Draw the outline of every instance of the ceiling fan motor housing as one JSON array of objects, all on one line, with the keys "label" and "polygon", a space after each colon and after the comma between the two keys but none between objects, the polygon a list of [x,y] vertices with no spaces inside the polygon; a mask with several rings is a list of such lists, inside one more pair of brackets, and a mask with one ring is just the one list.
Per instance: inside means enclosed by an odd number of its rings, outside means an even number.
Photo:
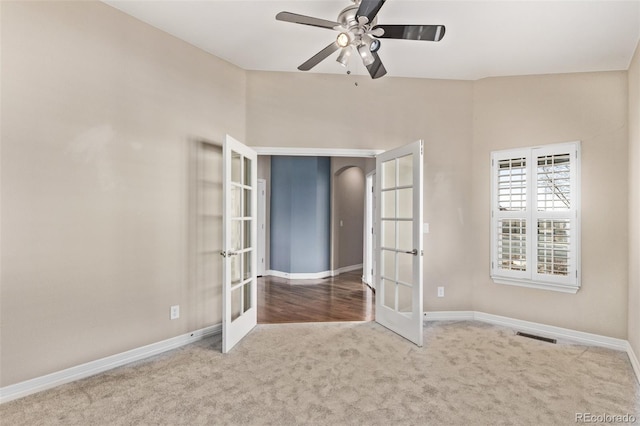
[{"label": "ceiling fan motor housing", "polygon": [[344,32],[348,35],[351,41],[356,47],[364,44],[363,35],[368,33],[370,29],[376,25],[377,21],[377,16],[372,21],[361,25],[358,21],[356,17],[359,6],[355,4],[344,8],[339,14],[337,20],[345,30]]}]

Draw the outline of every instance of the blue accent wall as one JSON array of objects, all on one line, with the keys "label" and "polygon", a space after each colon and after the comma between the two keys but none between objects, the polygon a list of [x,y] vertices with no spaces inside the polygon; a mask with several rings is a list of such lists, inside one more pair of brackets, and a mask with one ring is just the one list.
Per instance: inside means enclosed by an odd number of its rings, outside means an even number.
[{"label": "blue accent wall", "polygon": [[270,215],[271,221],[270,244],[271,262],[270,269],[290,273],[313,273],[326,271],[330,269],[330,157],[271,156],[271,208]]}]

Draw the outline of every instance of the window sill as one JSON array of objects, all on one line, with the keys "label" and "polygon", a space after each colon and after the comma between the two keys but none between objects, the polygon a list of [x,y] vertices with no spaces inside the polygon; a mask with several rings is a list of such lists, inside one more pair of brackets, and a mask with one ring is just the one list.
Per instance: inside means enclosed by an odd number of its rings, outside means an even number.
[{"label": "window sill", "polygon": [[580,286],[559,284],[555,283],[539,282],[528,280],[524,280],[498,276],[490,276],[496,284],[512,285],[522,287],[555,291],[565,293],[576,294],[580,287]]}]

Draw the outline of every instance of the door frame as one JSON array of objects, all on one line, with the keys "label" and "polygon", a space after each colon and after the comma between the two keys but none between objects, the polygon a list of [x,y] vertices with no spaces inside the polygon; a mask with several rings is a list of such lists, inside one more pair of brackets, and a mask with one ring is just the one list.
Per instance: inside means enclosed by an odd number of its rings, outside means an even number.
[{"label": "door frame", "polygon": [[375,245],[375,195],[374,191],[375,187],[376,171],[374,170],[365,175],[365,205],[363,261],[363,275],[362,279],[370,288],[375,289],[374,273],[375,267],[375,257],[373,253]]},{"label": "door frame", "polygon": [[257,276],[264,276],[267,270],[266,265],[266,225],[267,227],[266,218],[266,179],[257,179],[258,184],[257,188],[258,192],[257,194],[258,200],[257,204],[258,208],[257,215],[258,213],[257,224],[258,231],[257,256],[258,265],[257,268]]},{"label": "door frame", "polygon": [[315,156],[338,157],[370,158],[374,158],[386,150],[362,149],[326,148],[305,148],[283,147],[262,147],[250,146],[250,148],[257,152],[258,156]]}]

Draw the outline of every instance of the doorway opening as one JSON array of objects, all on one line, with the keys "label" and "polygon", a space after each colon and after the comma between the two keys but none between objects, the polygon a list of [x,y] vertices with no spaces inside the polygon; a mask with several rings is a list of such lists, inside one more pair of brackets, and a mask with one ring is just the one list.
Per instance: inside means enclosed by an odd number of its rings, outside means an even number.
[{"label": "doorway opening", "polygon": [[[282,176],[282,169],[295,168],[296,158],[274,158],[268,155],[258,155],[258,179],[265,181],[264,201],[258,201],[258,206],[265,209],[265,233],[259,232],[267,241],[263,244],[259,241],[258,263],[264,262],[264,271],[258,281],[258,323],[348,321],[368,321],[374,319],[375,297],[369,284],[374,280],[365,281],[365,268],[369,268],[373,257],[371,239],[364,238],[372,228],[372,215],[368,210],[367,201],[372,208],[371,199],[366,195],[367,177],[375,168],[375,159],[370,155],[359,157],[338,157],[324,158],[330,161],[330,173],[317,178],[327,182],[309,182],[309,169],[317,164],[305,159],[303,176]],[[314,265],[309,260],[307,254],[321,259],[325,254],[313,255],[326,243],[328,264]],[[317,211],[325,212],[328,220],[312,217]],[[306,223],[297,223],[301,219],[286,214],[306,216]],[[326,194],[316,188],[326,186],[331,190]],[[296,198],[295,191],[304,191],[304,197]],[[302,226],[301,237],[293,234]],[[318,234],[324,234],[328,239],[314,237]],[[291,240],[294,247],[285,247]]]}]

